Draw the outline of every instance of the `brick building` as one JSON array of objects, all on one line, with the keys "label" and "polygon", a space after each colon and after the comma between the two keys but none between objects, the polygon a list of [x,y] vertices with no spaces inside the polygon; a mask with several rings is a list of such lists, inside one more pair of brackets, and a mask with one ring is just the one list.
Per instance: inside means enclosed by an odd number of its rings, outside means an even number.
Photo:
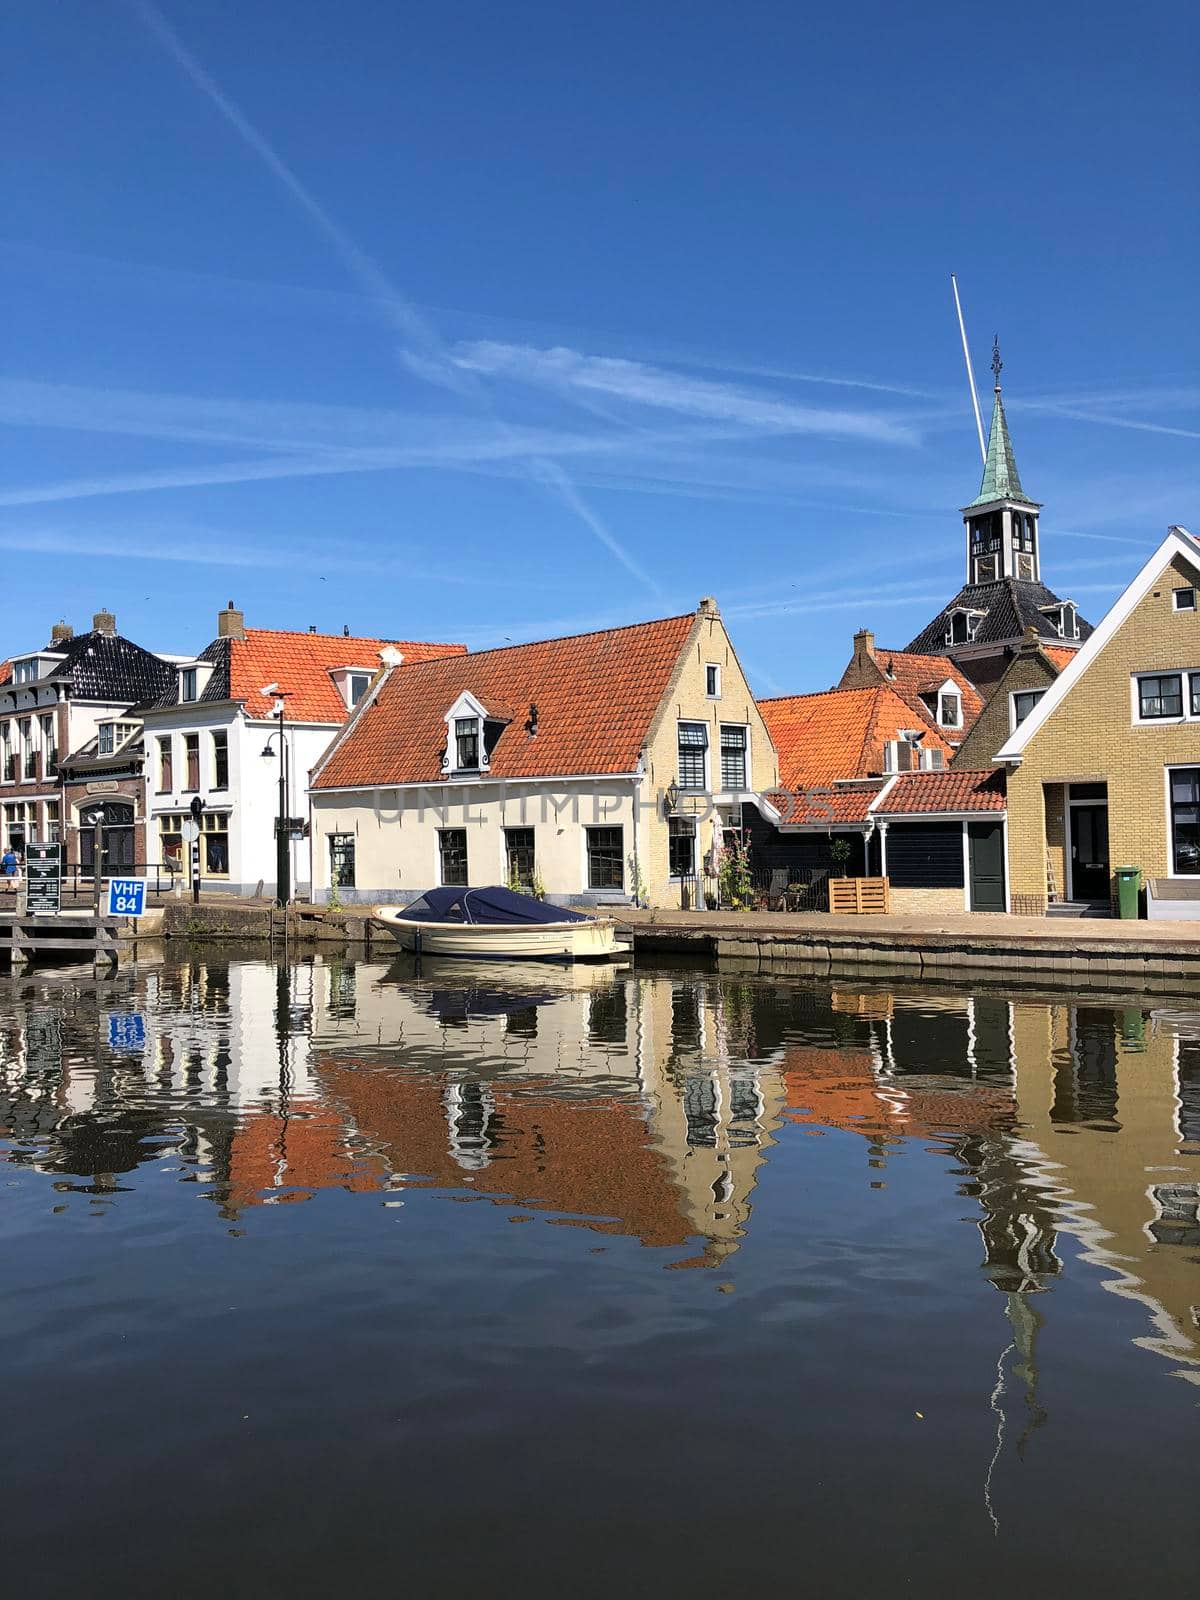
[{"label": "brick building", "polygon": [[995,755],[1008,769],[1008,837],[1013,910],[1038,914],[1053,900],[1106,912],[1114,895],[1114,868],[1138,866],[1147,882],[1149,915],[1196,916],[1200,911],[1200,544],[1182,528],[1173,529],[1069,664]]},{"label": "brick building", "polygon": [[995,764],[996,753],[1030,713],[1060,673],[1074,657],[1075,650],[1047,644],[1034,627],[1030,627],[955,755],[953,764],[958,768],[979,769]]}]

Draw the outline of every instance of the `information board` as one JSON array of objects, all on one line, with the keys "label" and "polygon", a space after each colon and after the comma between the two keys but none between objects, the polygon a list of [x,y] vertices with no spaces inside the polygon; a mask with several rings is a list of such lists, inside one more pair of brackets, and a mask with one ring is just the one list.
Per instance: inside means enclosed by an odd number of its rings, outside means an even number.
[{"label": "information board", "polygon": [[61,907],[62,861],[62,843],[57,841],[28,843],[26,847],[26,874],[27,880],[26,911],[31,914],[57,914]]},{"label": "information board", "polygon": [[141,917],[145,911],[146,880],[142,878],[114,878],[109,881],[108,890],[107,916]]}]

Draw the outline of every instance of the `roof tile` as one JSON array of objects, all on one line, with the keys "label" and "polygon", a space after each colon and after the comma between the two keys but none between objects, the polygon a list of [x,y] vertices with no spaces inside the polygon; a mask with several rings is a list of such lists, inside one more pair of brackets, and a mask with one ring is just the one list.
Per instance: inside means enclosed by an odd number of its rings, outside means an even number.
[{"label": "roof tile", "polygon": [[[511,720],[502,728],[490,754],[489,775],[499,778],[587,775],[633,771],[695,619],[693,613],[648,623],[401,666],[393,671],[315,778],[314,789],[441,782],[447,711],[464,691]],[[527,731],[528,709],[535,702],[539,710],[536,735]]]},{"label": "roof tile", "polygon": [[874,809],[875,817],[953,812],[1003,812],[1006,808],[1005,773],[1001,770],[976,771],[944,770],[901,774]]},{"label": "roof tile", "polygon": [[931,726],[928,717],[916,718],[913,708],[890,686],[872,688],[831,690],[820,693],[759,700],[758,704],[780,759],[780,779],[785,788],[794,790],[883,772],[883,742],[897,738],[902,730],[921,727],[923,748],[941,749],[948,763],[954,748]]}]

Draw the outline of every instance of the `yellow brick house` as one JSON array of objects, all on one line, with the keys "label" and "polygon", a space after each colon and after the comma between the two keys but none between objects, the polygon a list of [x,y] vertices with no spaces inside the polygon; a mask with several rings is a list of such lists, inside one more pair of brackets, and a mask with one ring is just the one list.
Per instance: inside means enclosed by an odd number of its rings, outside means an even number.
[{"label": "yellow brick house", "polygon": [[1007,767],[1008,845],[1012,911],[1039,915],[1053,902],[1103,914],[1114,903],[1116,869],[1126,865],[1140,868],[1150,917],[1200,918],[1200,542],[1175,526],[1093,633],[994,757]]}]

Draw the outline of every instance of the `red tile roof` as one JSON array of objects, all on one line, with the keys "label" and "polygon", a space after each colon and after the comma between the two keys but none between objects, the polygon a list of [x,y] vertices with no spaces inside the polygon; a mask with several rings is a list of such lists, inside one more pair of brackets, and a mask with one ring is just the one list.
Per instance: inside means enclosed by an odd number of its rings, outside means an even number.
[{"label": "red tile roof", "polygon": [[794,790],[883,772],[884,742],[898,737],[901,730],[919,727],[924,731],[923,748],[941,749],[948,763],[954,750],[942,735],[932,730],[927,714],[917,718],[912,708],[889,686],[871,688],[830,690],[823,693],[766,699],[757,702],[780,758],[780,781],[786,789]]},{"label": "red tile roof", "polygon": [[934,693],[949,678],[957,685],[961,697],[963,726],[954,733],[961,738],[968,731],[984,705],[978,691],[947,656],[920,654],[878,647],[874,650],[876,663],[896,693],[928,722],[937,725],[927,706],[920,700],[921,693]]},{"label": "red tile roof", "polygon": [[1075,657],[1078,649],[1043,645],[1042,652],[1061,673],[1065,668]]},{"label": "red tile roof", "polygon": [[977,771],[946,770],[901,774],[872,812],[876,817],[951,812],[1003,812],[1006,808],[1005,774],[999,770]]},{"label": "red tile roof", "polygon": [[12,664],[11,660],[5,660],[0,665],[0,684],[6,683],[10,680],[12,673]]},{"label": "red tile roof", "polygon": [[[365,707],[313,782],[315,789],[440,782],[447,734],[445,715],[463,692],[469,692],[488,710],[502,706],[501,717],[513,715],[490,753],[490,775],[501,779],[632,772],[696,618],[691,613],[643,624],[402,666],[391,673],[372,703]],[[539,711],[536,737],[526,730],[529,707],[535,702]]]},{"label": "red tile roof", "polygon": [[331,670],[349,666],[376,672],[381,665],[379,652],[391,643],[409,663],[466,653],[465,645],[394,641],[371,638],[252,628],[230,642],[230,698],[247,702],[252,711],[267,706],[260,693],[263,686],[276,682],[286,694],[287,720],[337,724],[344,722],[348,714],[346,703],[330,675]]},{"label": "red tile roof", "polygon": [[862,788],[842,788],[822,787],[803,789],[795,792],[775,790],[765,797],[780,815],[780,825],[819,827],[866,823],[868,819],[868,808],[880,791],[881,782]]}]

